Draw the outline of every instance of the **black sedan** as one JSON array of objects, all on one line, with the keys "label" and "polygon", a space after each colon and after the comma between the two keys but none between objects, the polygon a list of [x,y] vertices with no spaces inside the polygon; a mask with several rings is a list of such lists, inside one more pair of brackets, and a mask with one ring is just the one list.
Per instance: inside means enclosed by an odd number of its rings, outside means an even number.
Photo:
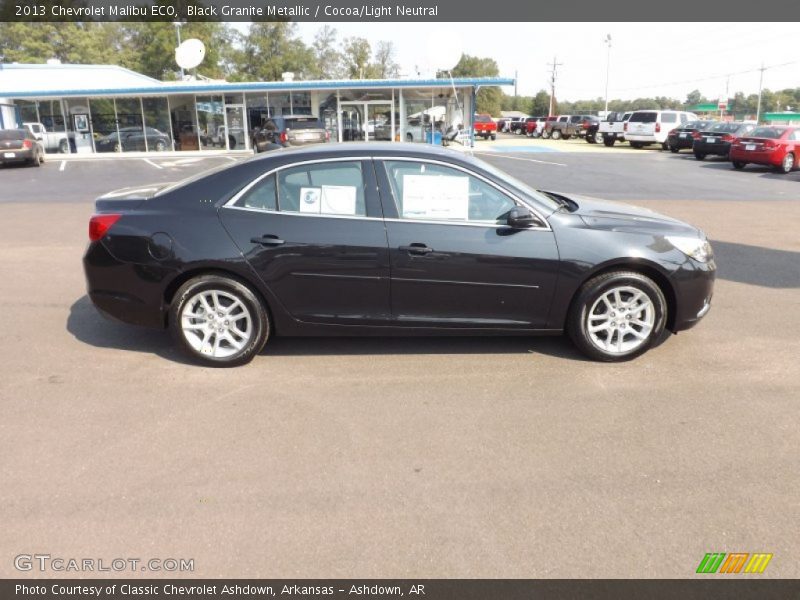
[{"label": "black sedan", "polygon": [[147,127],[143,133],[142,127],[124,127],[107,135],[95,140],[95,148],[97,152],[144,151],[165,151],[172,148],[171,139],[168,135],[152,127]]},{"label": "black sedan", "polygon": [[27,129],[0,129],[0,165],[16,163],[23,163],[39,167],[45,161],[45,152],[43,144]]},{"label": "black sedan", "polygon": [[729,155],[732,141],[739,137],[745,136],[754,130],[756,126],[753,124],[747,124],[739,122],[725,122],[723,123],[716,123],[707,129],[699,133],[693,144],[693,154],[697,160],[704,160],[706,156],[711,155],[723,156],[727,159]]},{"label": "black sedan", "polygon": [[694,140],[698,137],[700,131],[702,131],[713,125],[716,121],[702,120],[700,121],[690,121],[670,131],[668,135],[667,143],[671,152],[677,153],[682,149],[692,149]]},{"label": "black sedan", "polygon": [[201,364],[227,366],[249,362],[273,335],[340,335],[569,334],[579,348],[590,357],[608,362],[636,357],[651,347],[666,329],[675,332],[693,327],[709,310],[715,273],[713,254],[704,234],[695,227],[644,209],[581,197],[538,191],[483,162],[457,152],[429,146],[383,143],[353,143],[280,150],[175,184],[118,191],[99,198],[89,226],[90,244],[83,259],[89,296],[99,310],[128,323],[170,329],[181,346]]}]

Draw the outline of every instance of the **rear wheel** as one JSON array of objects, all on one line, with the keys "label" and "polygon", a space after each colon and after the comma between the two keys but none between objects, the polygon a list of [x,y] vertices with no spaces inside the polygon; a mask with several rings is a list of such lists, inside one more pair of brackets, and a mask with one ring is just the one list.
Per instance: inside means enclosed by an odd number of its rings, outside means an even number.
[{"label": "rear wheel", "polygon": [[492,134],[491,136],[491,140],[494,141],[496,140],[496,134]]},{"label": "rear wheel", "polygon": [[744,169],[747,163],[742,161],[732,161],[732,164],[735,169],[739,170]]},{"label": "rear wheel", "polygon": [[157,140],[154,147],[156,152],[161,152],[166,151],[167,147],[167,145],[165,141],[160,139],[158,140]]},{"label": "rear wheel", "polygon": [[544,139],[550,139],[551,135],[551,132],[547,130],[545,130],[541,132],[541,138]]},{"label": "rear wheel", "polygon": [[639,149],[643,147],[644,145],[643,143],[639,142],[630,142],[631,147],[635,149]]},{"label": "rear wheel", "polygon": [[[666,141],[661,144],[661,149],[664,151],[671,150],[671,147],[668,141]],[[679,151],[676,148],[675,152]]]},{"label": "rear wheel", "polygon": [[189,280],[177,292],[169,312],[169,326],[173,335],[183,349],[194,361],[207,366],[228,367],[246,364],[262,349],[270,334],[269,318],[263,304],[249,287],[234,279],[220,275],[208,274]]},{"label": "rear wheel", "polygon": [[561,131],[558,129],[553,129],[551,133],[551,138],[555,140],[559,140],[562,136]]},{"label": "rear wheel", "polygon": [[697,160],[702,161],[706,156],[706,154],[701,152],[695,151],[694,152],[694,156]]},{"label": "rear wheel", "polygon": [[791,172],[794,168],[795,158],[793,153],[787,153],[782,162],[780,169],[782,173],[787,174]]},{"label": "rear wheel", "polygon": [[647,351],[659,338],[664,330],[667,314],[667,304],[663,292],[653,280],[637,272],[616,271],[597,276],[583,285],[570,310],[567,325],[567,330],[572,340],[583,353],[594,359],[609,362],[631,359]]},{"label": "rear wheel", "polygon": [[616,141],[614,137],[605,137],[603,138],[603,142],[605,146],[610,147],[614,146],[615,142]]},{"label": "rear wheel", "polygon": [[61,139],[59,143],[59,152],[63,154],[64,154],[68,153],[69,149],[68,139]]},{"label": "rear wheel", "polygon": [[672,153],[677,153],[679,152],[679,148],[670,145],[669,148]]}]

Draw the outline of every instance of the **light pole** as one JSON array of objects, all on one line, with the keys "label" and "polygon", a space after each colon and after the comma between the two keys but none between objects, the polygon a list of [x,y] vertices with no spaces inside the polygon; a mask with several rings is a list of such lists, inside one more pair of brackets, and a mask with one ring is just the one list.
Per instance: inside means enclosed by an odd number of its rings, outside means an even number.
[{"label": "light pole", "polygon": [[[178,46],[179,48],[181,45],[181,36],[180,31],[182,23],[178,21],[174,22],[176,30]],[[184,78],[184,70],[181,65],[180,70],[181,82]]]},{"label": "light pole", "polygon": [[604,43],[608,45],[607,54],[607,71],[606,75],[605,98],[605,115],[607,118],[608,112],[608,88],[609,84],[610,64],[610,57],[611,43],[612,39],[610,34],[607,34],[606,38],[604,39]]}]

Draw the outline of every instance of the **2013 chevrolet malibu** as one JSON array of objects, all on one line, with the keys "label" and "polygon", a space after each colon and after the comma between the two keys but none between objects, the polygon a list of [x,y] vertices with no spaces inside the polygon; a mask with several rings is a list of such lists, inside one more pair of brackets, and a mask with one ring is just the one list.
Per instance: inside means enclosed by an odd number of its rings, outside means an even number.
[{"label": "2013 chevrolet malibu", "polygon": [[179,344],[200,363],[228,367],[249,362],[273,335],[359,335],[558,334],[566,331],[582,352],[603,361],[630,359],[648,350],[666,329],[675,332],[693,327],[709,310],[715,272],[712,250],[703,233],[692,226],[641,208],[536,190],[481,161],[456,152],[421,145],[353,143],[281,150],[171,185],[121,190],[99,198],[89,226],[90,243],[83,259],[89,296],[100,311],[128,323],[170,329]]}]

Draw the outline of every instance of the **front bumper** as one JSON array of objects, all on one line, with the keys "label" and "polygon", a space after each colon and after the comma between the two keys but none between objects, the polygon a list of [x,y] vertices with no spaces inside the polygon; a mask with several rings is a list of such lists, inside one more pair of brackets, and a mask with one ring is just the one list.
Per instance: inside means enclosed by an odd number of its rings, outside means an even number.
[{"label": "front bumper", "polygon": [[690,259],[680,269],[673,274],[672,281],[677,302],[675,317],[672,330],[676,332],[692,328],[709,312],[713,295],[716,272],[716,265],[713,259],[707,263],[700,263]]}]

